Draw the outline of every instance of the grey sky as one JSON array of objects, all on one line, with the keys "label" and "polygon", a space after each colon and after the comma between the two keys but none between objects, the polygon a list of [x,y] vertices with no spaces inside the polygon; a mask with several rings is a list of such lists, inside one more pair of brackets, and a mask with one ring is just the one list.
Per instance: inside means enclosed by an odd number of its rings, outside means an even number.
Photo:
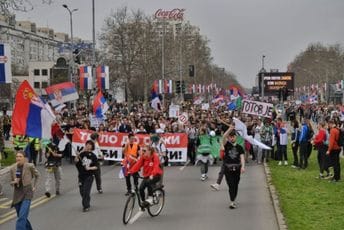
[{"label": "grey sky", "polygon": [[[175,8],[186,8],[184,20],[189,20],[192,24],[200,27],[202,35],[206,36],[210,41],[214,63],[236,74],[239,81],[244,87],[252,87],[255,82],[255,77],[261,66],[261,56],[266,54],[265,63],[266,69],[278,69],[282,71],[286,71],[287,66],[299,52],[305,49],[309,43],[318,42],[325,44],[344,43],[344,0],[96,0],[96,31],[100,30],[105,17],[109,16],[111,9],[127,6],[131,9],[141,9],[147,14],[154,14],[156,10],[160,8],[168,10]],[[87,40],[92,40],[92,0],[55,0],[54,5],[44,6],[38,4],[42,0],[31,0],[38,3],[33,12],[17,14],[17,20],[29,20],[36,22],[37,26],[48,26],[59,32],[70,32],[68,12],[61,5],[66,4],[71,8],[79,8],[73,15],[74,36]]]}]

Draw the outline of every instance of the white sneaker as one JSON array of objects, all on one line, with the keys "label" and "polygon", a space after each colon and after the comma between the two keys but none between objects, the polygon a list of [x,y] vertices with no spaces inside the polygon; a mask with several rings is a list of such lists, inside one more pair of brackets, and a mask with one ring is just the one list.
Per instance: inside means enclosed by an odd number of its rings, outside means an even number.
[{"label": "white sneaker", "polygon": [[210,187],[215,191],[219,191],[219,187],[220,185],[216,183],[215,184],[211,184]]},{"label": "white sneaker", "polygon": [[153,197],[150,196],[149,195],[145,201],[151,205],[153,204]]},{"label": "white sneaker", "polygon": [[279,161],[278,165],[280,165],[278,166],[282,165],[282,161]]},{"label": "white sneaker", "polygon": [[205,181],[206,177],[206,174],[202,174],[201,177],[201,181]]},{"label": "white sneaker", "polygon": [[286,161],[284,161],[284,165],[288,165],[288,162]]}]

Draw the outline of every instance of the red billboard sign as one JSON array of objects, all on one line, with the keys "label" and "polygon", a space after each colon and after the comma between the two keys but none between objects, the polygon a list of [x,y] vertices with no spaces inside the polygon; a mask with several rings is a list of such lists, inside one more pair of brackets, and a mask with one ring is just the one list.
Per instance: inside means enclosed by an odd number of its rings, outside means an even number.
[{"label": "red billboard sign", "polygon": [[155,14],[155,18],[158,19],[176,20],[183,20],[185,9],[183,9],[175,8],[175,9],[168,11],[169,10],[158,9]]}]

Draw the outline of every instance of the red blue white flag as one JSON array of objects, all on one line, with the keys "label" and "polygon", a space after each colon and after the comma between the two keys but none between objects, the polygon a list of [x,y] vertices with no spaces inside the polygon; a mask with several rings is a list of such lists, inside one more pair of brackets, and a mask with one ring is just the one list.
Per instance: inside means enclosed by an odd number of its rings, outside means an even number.
[{"label": "red blue white flag", "polygon": [[91,90],[92,88],[92,67],[90,66],[82,66],[79,68],[80,86],[80,90]]},{"label": "red blue white flag", "polygon": [[97,83],[98,89],[103,90],[108,90],[109,88],[109,66],[108,66],[100,65],[102,66],[98,66],[97,69],[96,74],[97,72]]},{"label": "red blue white flag", "polygon": [[39,138],[44,138],[51,139],[51,132],[52,124],[55,119],[55,116],[51,110],[50,106],[46,104],[38,97],[33,89],[26,80],[19,86],[15,99],[15,104],[12,117],[12,129],[13,135],[19,135],[32,137]]},{"label": "red blue white flag", "polygon": [[5,83],[10,83],[12,82],[11,63],[11,53],[10,46],[6,44],[0,44],[0,84]]},{"label": "red blue white flag", "polygon": [[173,85],[172,80],[165,80],[164,85],[164,92],[167,93],[171,94],[173,93],[173,89],[172,87]]},{"label": "red blue white flag", "polygon": [[93,112],[97,118],[104,118],[105,116],[105,114],[109,108],[109,106],[106,101],[106,100],[103,95],[101,91],[100,90],[94,99],[93,102]]},{"label": "red blue white flag", "polygon": [[74,84],[71,82],[66,82],[62,83],[50,86],[45,89],[47,93],[49,99],[53,107],[54,106],[59,105],[65,102],[76,100],[80,97],[79,96],[76,89]]}]

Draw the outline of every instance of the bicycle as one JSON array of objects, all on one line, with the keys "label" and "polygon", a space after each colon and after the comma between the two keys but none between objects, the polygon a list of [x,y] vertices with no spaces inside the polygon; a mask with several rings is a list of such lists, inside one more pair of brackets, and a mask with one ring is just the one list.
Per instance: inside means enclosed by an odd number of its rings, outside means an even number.
[{"label": "bicycle", "polygon": [[126,201],[123,213],[123,219],[122,217],[123,222],[125,225],[130,221],[135,205],[135,200],[137,199],[139,207],[140,207],[141,211],[145,211],[146,208],[148,212],[151,217],[153,217],[158,216],[161,212],[164,206],[165,198],[165,192],[163,188],[163,186],[156,186],[156,184],[153,188],[153,203],[151,204],[142,201],[139,193],[138,188],[135,188],[135,192],[130,194]]}]

